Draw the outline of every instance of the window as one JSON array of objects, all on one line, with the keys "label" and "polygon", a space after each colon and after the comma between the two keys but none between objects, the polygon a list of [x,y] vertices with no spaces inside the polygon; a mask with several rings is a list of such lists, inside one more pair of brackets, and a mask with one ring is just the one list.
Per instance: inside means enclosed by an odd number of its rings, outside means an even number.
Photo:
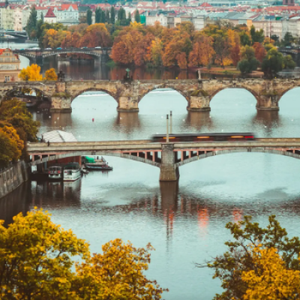
[{"label": "window", "polygon": [[11,81],[10,80],[10,76],[5,76],[5,82]]}]

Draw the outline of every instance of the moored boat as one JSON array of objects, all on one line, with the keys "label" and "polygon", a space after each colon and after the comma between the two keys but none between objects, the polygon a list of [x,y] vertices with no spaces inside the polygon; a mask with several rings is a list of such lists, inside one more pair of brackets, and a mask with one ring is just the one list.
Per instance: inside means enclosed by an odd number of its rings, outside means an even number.
[{"label": "moored boat", "polygon": [[80,178],[81,176],[81,169],[79,163],[75,162],[71,163],[68,163],[64,168],[63,177],[63,181],[74,181]]},{"label": "moored boat", "polygon": [[48,173],[48,178],[52,180],[62,180],[63,178],[63,170],[62,166],[51,166],[50,168],[49,166]]},{"label": "moored boat", "polygon": [[113,167],[109,166],[107,161],[102,157],[99,159],[100,158],[95,159],[90,157],[85,156],[83,159],[86,169],[91,170],[104,170],[106,171],[113,170]]}]

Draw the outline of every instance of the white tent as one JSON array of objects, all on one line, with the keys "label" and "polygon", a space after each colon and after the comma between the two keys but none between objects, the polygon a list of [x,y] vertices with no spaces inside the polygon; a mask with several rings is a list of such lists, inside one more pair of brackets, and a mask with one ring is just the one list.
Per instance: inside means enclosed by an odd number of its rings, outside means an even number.
[{"label": "white tent", "polygon": [[77,140],[72,133],[67,132],[59,130],[52,130],[54,131],[47,132],[43,134],[42,133],[42,137],[43,141],[48,142],[76,142]]}]

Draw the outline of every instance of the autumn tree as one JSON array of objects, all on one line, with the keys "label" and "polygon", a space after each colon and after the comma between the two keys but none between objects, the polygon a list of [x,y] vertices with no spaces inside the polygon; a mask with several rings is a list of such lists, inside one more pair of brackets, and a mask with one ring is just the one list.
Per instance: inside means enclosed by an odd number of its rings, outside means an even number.
[{"label": "autumn tree", "polygon": [[284,260],[278,252],[277,248],[264,248],[260,245],[258,245],[248,251],[251,256],[254,264],[254,269],[242,272],[242,280],[247,284],[247,289],[243,299],[248,300],[257,300],[274,299],[278,300],[295,299],[299,299],[300,295],[300,271],[287,268]]},{"label": "autumn tree", "polygon": [[163,46],[163,45],[162,41],[158,38],[154,38],[156,39],[152,40],[150,48],[150,53],[151,59],[150,59],[153,64],[153,65],[157,67],[162,65]]},{"label": "autumn tree", "polygon": [[255,48],[255,57],[261,64],[262,62],[265,57],[267,53],[264,47],[261,43],[256,42],[253,45],[254,50]]},{"label": "autumn tree", "polygon": [[48,69],[45,73],[45,78],[43,79],[51,81],[56,81],[57,79],[58,78],[54,68],[52,68]]},{"label": "autumn tree", "polygon": [[107,47],[111,46],[111,38],[109,33],[106,27],[103,23],[97,23],[99,24],[94,24],[89,26],[85,29],[81,38],[77,42],[77,47],[87,46],[88,47],[97,47],[95,46]]},{"label": "autumn tree", "polygon": [[2,225],[3,221],[0,224],[0,250],[1,254],[0,259],[0,291],[1,299],[28,299],[28,295],[31,295],[30,299],[64,299],[67,297],[75,298],[75,292],[71,291],[71,286],[74,279],[74,274],[70,268],[73,264],[72,257],[78,256],[84,259],[89,258],[89,248],[88,244],[74,235],[71,230],[65,230],[52,222],[48,213],[43,213],[41,210],[28,212],[25,218],[21,213],[13,218],[13,223],[6,228]]},{"label": "autumn tree", "polygon": [[227,37],[219,36],[217,36],[214,41],[215,61],[218,64],[223,68],[231,63],[230,56],[230,45]]},{"label": "autumn tree", "polygon": [[5,101],[3,101],[0,107],[0,121],[4,121],[12,125],[16,129],[19,136],[24,142],[25,146],[27,141],[32,141],[32,142],[36,141],[36,135],[38,131],[39,122],[33,120],[31,113],[27,109],[25,103],[16,99],[12,99]]},{"label": "autumn tree", "polygon": [[14,162],[18,160],[21,157],[23,148],[24,148],[24,143],[20,138],[16,131],[12,126],[12,125],[6,122],[0,121],[0,167],[2,168],[7,166],[11,161]]},{"label": "autumn tree", "polygon": [[29,66],[26,67],[28,68],[23,68],[19,74],[19,78],[20,78],[25,81],[41,81],[42,79],[42,74],[40,74],[41,68],[37,64],[33,64]]},{"label": "autumn tree", "polygon": [[236,223],[229,222],[225,227],[230,230],[234,240],[224,243],[229,248],[225,253],[215,258],[213,262],[208,263],[208,267],[214,269],[214,274],[213,278],[219,278],[221,281],[221,285],[224,290],[221,295],[217,294],[214,298],[219,300],[240,299],[245,299],[247,291],[251,286],[247,282],[243,280],[243,276],[249,272],[256,270],[256,263],[250,250],[258,246],[264,249],[270,249],[275,248],[282,258],[285,268],[291,270],[300,270],[300,261],[297,259],[300,252],[300,241],[298,237],[289,238],[285,229],[281,227],[275,216],[269,216],[269,223],[267,227],[263,228],[257,223],[252,221],[251,216],[245,216],[243,220]]},{"label": "autumn tree", "polygon": [[212,37],[209,37],[203,34],[199,34],[196,36],[194,36],[194,40],[193,47],[192,51],[189,54],[189,66],[194,67],[196,67],[200,65],[206,66],[211,62],[212,58],[215,53],[213,47],[213,41]]},{"label": "autumn tree", "polygon": [[[143,272],[147,270],[150,262],[150,251],[154,249],[149,243],[146,248],[136,248],[130,243],[126,244],[120,239],[116,239],[105,244],[102,248],[103,254],[94,254],[91,258],[90,263],[76,264],[76,270],[79,278],[80,296],[86,299],[156,299],[161,299],[161,295],[164,291],[157,283],[146,278]],[[81,286],[80,282],[84,282],[84,286]]]},{"label": "autumn tree", "polygon": [[[34,300],[47,299],[51,300],[60,299],[92,299],[96,300],[111,299],[134,299],[159,300],[164,290],[154,281],[149,280],[144,273],[148,268],[150,261],[150,251],[154,248],[149,244],[146,248],[136,248],[130,243],[125,244],[119,239],[104,244],[102,248],[103,253],[90,255],[89,246],[84,240],[77,238],[71,230],[65,230],[51,221],[50,214],[36,209],[28,212],[26,216],[19,214],[13,218],[13,223],[3,227],[3,221],[0,221],[0,295],[2,300],[17,299],[29,299]],[[81,261],[74,264],[75,257]]]}]

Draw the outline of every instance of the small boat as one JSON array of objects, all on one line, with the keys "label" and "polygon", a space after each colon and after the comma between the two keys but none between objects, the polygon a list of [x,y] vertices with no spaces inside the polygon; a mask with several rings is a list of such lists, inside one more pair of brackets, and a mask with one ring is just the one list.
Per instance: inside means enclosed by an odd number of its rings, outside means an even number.
[{"label": "small boat", "polygon": [[63,176],[63,167],[61,166],[51,166],[50,168],[49,166],[48,173],[48,178],[52,180],[62,180]]},{"label": "small boat", "polygon": [[81,169],[79,163],[73,162],[75,163],[68,163],[64,168],[63,177],[63,181],[74,181],[80,178],[81,176]]},{"label": "small boat", "polygon": [[81,171],[82,174],[88,174],[89,172],[86,168],[82,168]]},{"label": "small boat", "polygon": [[99,159],[100,158],[95,159],[87,156],[83,158],[84,164],[86,168],[86,169],[91,170],[104,170],[106,171],[113,170],[113,167],[109,166],[107,161],[102,157]]}]

